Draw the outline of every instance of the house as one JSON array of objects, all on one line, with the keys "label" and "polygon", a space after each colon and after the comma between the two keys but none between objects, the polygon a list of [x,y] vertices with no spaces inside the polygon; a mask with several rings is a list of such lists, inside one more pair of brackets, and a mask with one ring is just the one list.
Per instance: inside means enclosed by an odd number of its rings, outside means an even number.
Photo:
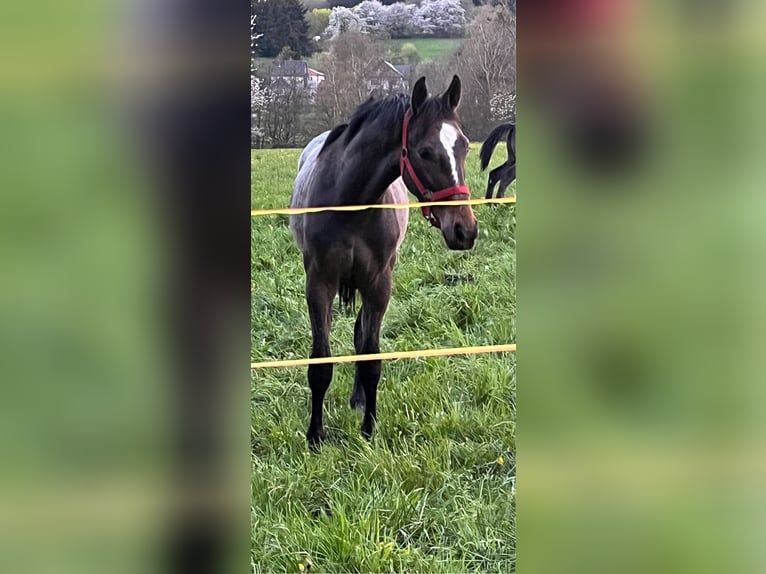
[{"label": "house", "polygon": [[309,89],[314,96],[318,87],[325,79],[325,75],[322,73],[309,67],[308,70],[309,80],[308,78]]},{"label": "house", "polygon": [[319,85],[325,78],[324,74],[309,67],[307,62],[302,60],[275,60],[272,65],[270,75],[270,85],[272,90],[278,93],[298,88],[307,91],[312,100],[315,96]]},{"label": "house", "polygon": [[412,68],[409,64],[393,64],[387,61],[383,60],[369,69],[365,75],[365,82],[368,91],[377,95],[385,95],[401,93],[405,93],[409,91],[409,78]]}]

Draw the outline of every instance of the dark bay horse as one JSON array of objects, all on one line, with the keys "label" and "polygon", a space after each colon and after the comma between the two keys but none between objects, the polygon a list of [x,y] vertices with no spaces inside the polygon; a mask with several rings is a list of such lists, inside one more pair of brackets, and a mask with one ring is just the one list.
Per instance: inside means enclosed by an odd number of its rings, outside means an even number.
[{"label": "dark bay horse", "polygon": [[507,160],[501,165],[490,171],[485,199],[492,199],[495,185],[500,184],[498,188],[497,197],[500,198],[504,197],[506,189],[516,178],[516,163],[515,140],[516,124],[506,123],[495,128],[490,134],[483,144],[480,151],[481,167],[482,171],[486,169],[489,164],[493,151],[501,139],[506,138],[507,154]]},{"label": "dark bay horse", "polygon": [[[408,202],[407,189],[420,201],[444,201],[470,198],[469,190],[465,183],[465,161],[469,142],[462,132],[457,112],[461,91],[460,80],[456,75],[442,96],[429,96],[424,77],[418,80],[410,97],[400,95],[378,100],[370,99],[356,110],[349,122],[322,134],[310,142],[302,154],[291,200],[291,207],[359,205]],[[312,330],[312,357],[330,357],[331,308],[337,293],[346,302],[352,301],[357,290],[361,294],[362,304],[355,322],[354,343],[357,354],[378,353],[381,323],[391,297],[393,268],[398,248],[404,237],[408,220],[407,209],[368,209],[356,212],[323,212],[290,216],[290,223],[293,234],[302,253],[306,275],[306,295]],[[465,251],[473,246],[478,232],[477,222],[470,205],[422,207],[423,214],[432,225],[440,229],[448,248]],[[381,371],[381,361],[356,362],[354,387],[350,402],[353,408],[365,407],[361,433],[368,439],[372,435],[376,414],[377,388]],[[308,381],[311,392],[311,417],[307,435],[308,443],[314,447],[324,438],[323,401],[333,375],[333,364],[319,364],[308,367]]]}]

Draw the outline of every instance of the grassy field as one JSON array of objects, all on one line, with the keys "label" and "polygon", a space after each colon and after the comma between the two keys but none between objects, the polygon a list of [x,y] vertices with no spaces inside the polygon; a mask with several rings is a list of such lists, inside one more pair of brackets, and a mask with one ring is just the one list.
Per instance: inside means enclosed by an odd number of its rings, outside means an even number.
[{"label": "grassy field", "polygon": [[404,43],[410,43],[415,45],[422,60],[431,60],[440,61],[447,60],[451,55],[460,45],[463,40],[458,38],[411,38],[409,39],[393,39],[386,42],[387,47],[391,50],[398,50]]},{"label": "grassy field", "polygon": [[[386,46],[391,53],[397,51],[404,43],[411,43],[415,45],[421,60],[425,60],[446,61],[459,46],[463,40],[455,38],[411,38],[407,39],[394,39],[386,41]],[[253,65],[259,68],[270,65],[274,58],[265,58],[257,57],[252,59]],[[306,59],[311,67],[321,67],[317,62],[319,52]]]},{"label": "grassy field", "polygon": [[[515,356],[510,354],[384,362],[378,401],[378,428],[371,444],[359,437],[360,415],[347,406],[353,380],[353,365],[338,365],[325,402],[325,426],[332,438],[317,455],[309,452],[305,440],[309,411],[305,368],[254,370],[251,389],[252,437],[252,556],[255,572],[297,572],[311,563],[310,572],[515,572]],[[382,327],[381,350],[389,351],[515,342],[515,206],[477,206],[480,231],[478,243],[471,252],[449,252],[438,230],[429,227],[417,211],[412,211],[410,224],[395,271],[393,297]],[[252,222],[252,358],[258,360],[309,356],[310,338],[301,258],[290,234],[286,217],[255,217]],[[252,153],[252,207],[287,206],[300,150],[265,150]],[[353,317],[335,306],[332,343],[333,354],[352,354]],[[478,151],[475,145],[467,166],[474,197],[483,196],[487,176],[478,172]]]}]

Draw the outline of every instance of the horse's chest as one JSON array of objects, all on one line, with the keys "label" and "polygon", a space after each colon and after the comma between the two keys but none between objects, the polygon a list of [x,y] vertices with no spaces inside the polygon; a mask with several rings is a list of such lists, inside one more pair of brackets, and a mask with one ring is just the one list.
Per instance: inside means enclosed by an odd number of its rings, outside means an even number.
[{"label": "horse's chest", "polygon": [[395,255],[398,250],[400,235],[396,226],[374,225],[365,226],[364,232],[353,241],[355,254],[366,259],[370,257],[380,262],[385,262]]}]

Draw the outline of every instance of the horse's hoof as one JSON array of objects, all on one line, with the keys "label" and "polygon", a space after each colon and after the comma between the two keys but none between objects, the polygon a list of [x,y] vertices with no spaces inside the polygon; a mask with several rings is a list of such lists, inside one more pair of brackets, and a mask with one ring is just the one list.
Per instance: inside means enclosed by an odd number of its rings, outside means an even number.
[{"label": "horse's hoof", "polygon": [[316,431],[309,431],[306,436],[309,447],[312,451],[316,451],[326,439],[326,435],[323,429]]},{"label": "horse's hoof", "polygon": [[368,442],[372,440],[373,432],[374,428],[372,424],[367,425],[363,422],[362,426],[361,427],[361,433],[365,440],[369,441]]}]

